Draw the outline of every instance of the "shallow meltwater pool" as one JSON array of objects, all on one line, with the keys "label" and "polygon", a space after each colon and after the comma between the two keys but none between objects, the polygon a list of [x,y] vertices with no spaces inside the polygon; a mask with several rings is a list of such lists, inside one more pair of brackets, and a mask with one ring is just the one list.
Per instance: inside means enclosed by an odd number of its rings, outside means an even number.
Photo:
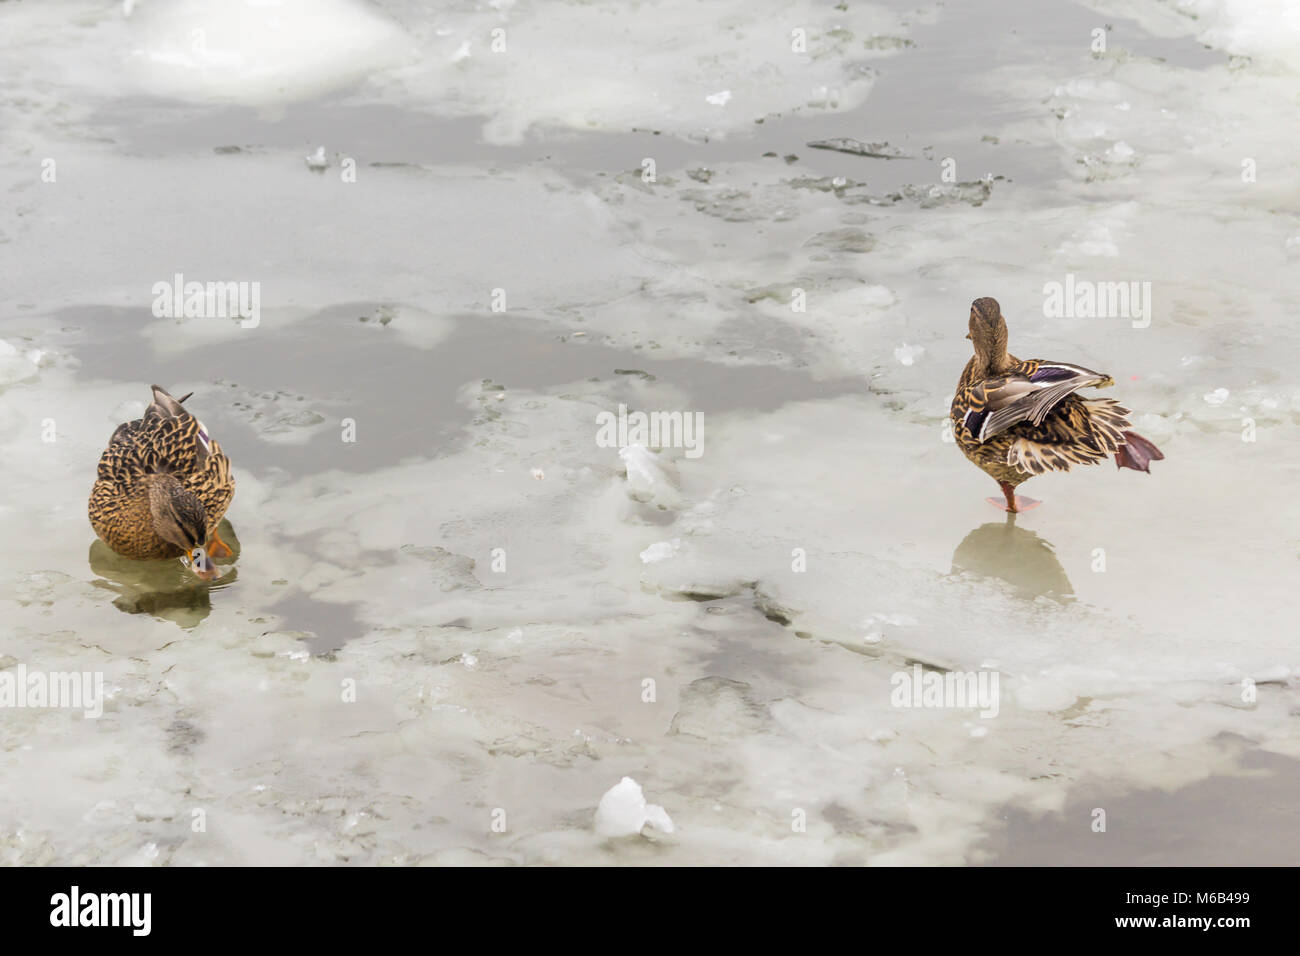
[{"label": "shallow meltwater pool", "polygon": [[[0,5],[0,180],[10,213],[0,224],[0,621],[0,861],[9,864],[1274,864],[1300,851],[1294,578],[1300,569],[1299,165],[1286,115],[1300,70],[1300,27],[1279,12],[1267,30],[1229,1],[1143,2],[793,3],[449,5],[435,16],[404,0],[282,5],[278,27],[239,31],[263,7],[188,0],[169,5]],[[1020,489],[1044,504],[1013,516],[985,502],[999,487],[961,455],[947,415],[965,362],[972,299],[999,300],[1014,354],[1095,368],[1164,457],[1145,474],[1104,464],[1036,477]],[[116,426],[144,416],[154,383],[178,396],[230,459],[236,491],[219,533],[233,551],[209,585],[176,560],[133,562],[96,538],[85,513],[99,458]],[[77,702],[51,697],[61,675],[88,675]],[[225,309],[209,282],[244,292]]]}]

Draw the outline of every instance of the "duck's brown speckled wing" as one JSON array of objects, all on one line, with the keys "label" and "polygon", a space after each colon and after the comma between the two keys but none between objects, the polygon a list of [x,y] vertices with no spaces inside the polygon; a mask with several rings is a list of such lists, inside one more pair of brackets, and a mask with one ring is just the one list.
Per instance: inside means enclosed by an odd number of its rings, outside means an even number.
[{"label": "duck's brown speckled wing", "polygon": [[183,481],[186,476],[203,469],[202,459],[207,457],[208,451],[198,442],[199,424],[191,415],[183,418],[145,418],[122,424],[115,431],[99,463],[99,478],[118,484],[129,483],[148,474],[169,473]]},{"label": "duck's brown speckled wing", "polygon": [[1079,389],[1090,386],[1103,387],[1114,383],[1109,376],[1070,363],[1031,360],[1016,363],[1004,373],[968,383],[959,392],[960,415],[954,415],[954,419],[978,442],[985,443],[1022,421],[1040,425],[1061,401]]},{"label": "duck's brown speckled wing", "polygon": [[215,440],[208,439],[201,423],[197,423],[199,427],[199,434],[206,443],[206,454],[200,458],[201,464],[184,482],[204,504],[209,536],[215,532],[233,497],[235,486],[229,460]]}]

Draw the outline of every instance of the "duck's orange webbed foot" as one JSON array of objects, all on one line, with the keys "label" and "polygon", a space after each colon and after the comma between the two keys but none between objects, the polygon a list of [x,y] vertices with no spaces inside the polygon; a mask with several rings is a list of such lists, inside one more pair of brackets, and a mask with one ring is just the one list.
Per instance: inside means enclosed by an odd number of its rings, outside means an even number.
[{"label": "duck's orange webbed foot", "polygon": [[208,544],[208,554],[212,559],[231,557],[234,553],[230,546],[220,539],[219,535],[214,531]]},{"label": "duck's orange webbed foot", "polygon": [[999,482],[1005,500],[1000,500],[994,497],[985,498],[987,502],[1005,511],[1012,513],[1018,513],[1030,510],[1040,505],[1042,501],[1024,496],[1020,496],[1015,494],[1013,485],[1005,482]]}]

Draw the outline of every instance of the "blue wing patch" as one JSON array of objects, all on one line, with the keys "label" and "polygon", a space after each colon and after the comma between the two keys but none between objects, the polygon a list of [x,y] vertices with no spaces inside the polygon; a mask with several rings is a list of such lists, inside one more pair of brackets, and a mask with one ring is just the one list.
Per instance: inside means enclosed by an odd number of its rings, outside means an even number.
[{"label": "blue wing patch", "polygon": [[1029,377],[1029,381],[1036,383],[1062,381],[1078,376],[1078,371],[1074,369],[1051,365],[1042,365]]}]

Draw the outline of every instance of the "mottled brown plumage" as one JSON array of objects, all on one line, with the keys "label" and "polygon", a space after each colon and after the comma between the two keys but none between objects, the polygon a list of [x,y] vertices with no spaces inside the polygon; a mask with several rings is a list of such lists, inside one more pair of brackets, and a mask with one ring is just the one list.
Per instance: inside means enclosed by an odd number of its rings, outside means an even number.
[{"label": "mottled brown plumage", "polygon": [[178,401],[159,386],[153,385],[153,399],[143,418],[117,426],[100,460],[89,503],[89,517],[96,534],[121,556],[143,560],[182,557],[205,580],[217,577],[209,558],[231,553],[215,532],[235,492],[229,461],[217,443],[209,439],[203,425],[180,405],[188,396]]},{"label": "mottled brown plumage", "polygon": [[972,340],[975,354],[963,370],[950,412],[957,444],[972,462],[999,482],[1009,511],[1022,510],[1031,500],[1015,498],[1014,489],[1029,478],[1051,470],[1068,471],[1072,465],[1096,465],[1112,454],[1118,466],[1149,472],[1149,462],[1165,457],[1151,442],[1129,430],[1129,410],[1112,398],[1087,399],[1075,394],[1079,388],[1113,386],[1112,377],[1069,363],[1018,359],[1009,353],[1007,326],[995,299],[979,298],[971,306],[968,337]]}]

